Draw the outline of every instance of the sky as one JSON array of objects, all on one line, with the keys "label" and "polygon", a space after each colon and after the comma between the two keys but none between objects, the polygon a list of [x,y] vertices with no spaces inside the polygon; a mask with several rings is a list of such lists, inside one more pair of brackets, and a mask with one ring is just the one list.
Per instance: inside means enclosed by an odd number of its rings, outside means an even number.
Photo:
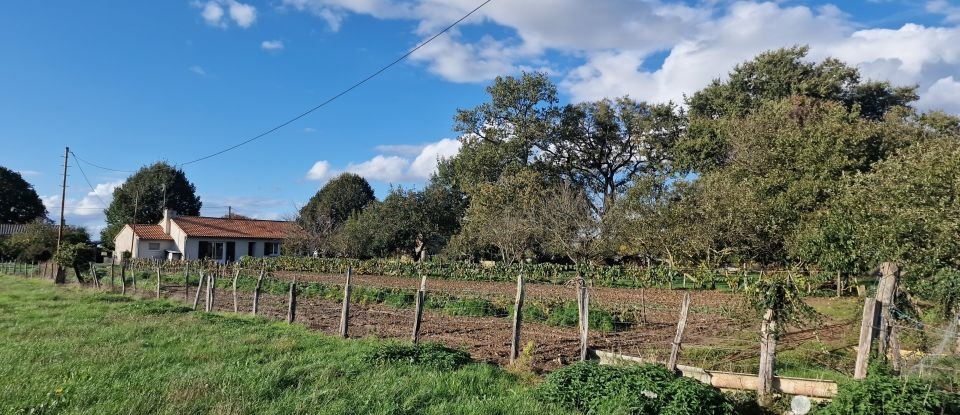
[{"label": "sky", "polygon": [[[859,68],[864,78],[918,86],[918,108],[960,113],[960,1],[853,0],[843,1],[492,0],[460,25],[418,50],[408,59],[324,107],[256,141],[208,159],[182,166],[203,201],[202,215],[221,216],[228,210],[260,219],[290,218],[327,180],[344,171],[367,177],[380,199],[394,186],[422,187],[440,158],[455,155],[459,147],[452,120],[457,108],[470,108],[485,101],[485,87],[497,76],[543,70],[558,84],[562,103],[623,96],[654,102],[677,102],[764,50],[809,44],[811,61],[833,56]],[[70,161],[66,202],[67,223],[87,227],[95,236],[104,225],[102,211],[113,191],[134,170],[161,160],[177,165],[215,153],[264,132],[312,108],[389,63],[482,3],[478,0],[213,0],[121,1],[91,0],[82,2],[11,2],[0,18],[0,165],[19,171],[45,201],[52,219],[58,218],[64,146],[81,158]]]}]

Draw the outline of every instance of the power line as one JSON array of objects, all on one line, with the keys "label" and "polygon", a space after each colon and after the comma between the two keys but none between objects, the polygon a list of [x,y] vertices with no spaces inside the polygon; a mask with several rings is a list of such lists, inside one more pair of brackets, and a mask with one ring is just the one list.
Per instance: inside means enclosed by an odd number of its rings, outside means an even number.
[{"label": "power line", "polygon": [[482,8],[493,0],[485,0],[485,1],[451,24],[447,26],[426,40],[388,64],[347,88],[324,101],[318,105],[280,124],[244,141],[208,155],[189,161],[179,164],[179,166],[184,166],[205,160],[219,155],[255,141],[272,133],[310,114],[359,87],[380,74],[404,60],[429,43],[447,32]]},{"label": "power line", "polygon": [[134,173],[133,171],[119,170],[101,166],[90,162],[81,158],[79,158],[76,154],[71,151],[75,159],[76,159],[93,167],[109,171],[125,173]]},{"label": "power line", "polygon": [[[76,166],[80,171],[84,179],[90,188],[93,195],[100,201],[104,208],[107,208],[108,206],[102,198],[97,194],[95,189],[82,168],[78,162]],[[74,158],[79,159],[73,151],[70,151]]]}]

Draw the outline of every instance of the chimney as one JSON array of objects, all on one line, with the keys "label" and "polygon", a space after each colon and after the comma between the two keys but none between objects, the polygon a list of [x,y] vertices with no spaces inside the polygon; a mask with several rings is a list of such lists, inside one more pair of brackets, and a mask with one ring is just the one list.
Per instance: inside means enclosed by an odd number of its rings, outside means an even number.
[{"label": "chimney", "polygon": [[166,234],[169,235],[171,231],[171,222],[172,218],[176,217],[177,215],[175,211],[171,209],[163,209],[163,218],[161,224]]}]

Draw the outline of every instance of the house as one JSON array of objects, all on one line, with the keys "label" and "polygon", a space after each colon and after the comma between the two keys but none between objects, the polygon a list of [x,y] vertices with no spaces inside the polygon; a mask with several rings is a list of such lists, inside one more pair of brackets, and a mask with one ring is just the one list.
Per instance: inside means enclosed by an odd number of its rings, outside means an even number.
[{"label": "house", "polygon": [[282,242],[285,234],[291,227],[291,222],[232,218],[221,218],[190,216],[177,216],[173,210],[166,209],[162,220],[157,224],[128,224],[115,236],[115,255],[132,251],[133,258],[148,258],[174,260],[212,259],[224,262],[236,261],[243,256],[265,257],[279,255]]}]

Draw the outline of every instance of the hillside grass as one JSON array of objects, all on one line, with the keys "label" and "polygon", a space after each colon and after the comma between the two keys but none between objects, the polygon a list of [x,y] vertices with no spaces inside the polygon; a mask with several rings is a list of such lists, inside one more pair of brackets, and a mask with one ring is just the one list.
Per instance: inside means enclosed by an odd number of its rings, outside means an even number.
[{"label": "hillside grass", "polygon": [[471,363],[456,370],[440,370],[430,365],[373,360],[368,358],[390,342],[371,340],[345,340],[311,332],[300,326],[243,316],[199,313],[169,301],[138,300],[114,294],[94,293],[70,287],[56,287],[47,282],[0,275],[0,413],[67,414],[92,413],[180,414],[184,413],[259,414],[321,413],[342,414],[494,414],[565,413],[562,409],[535,400],[532,387],[521,383],[517,378],[490,364]]}]

